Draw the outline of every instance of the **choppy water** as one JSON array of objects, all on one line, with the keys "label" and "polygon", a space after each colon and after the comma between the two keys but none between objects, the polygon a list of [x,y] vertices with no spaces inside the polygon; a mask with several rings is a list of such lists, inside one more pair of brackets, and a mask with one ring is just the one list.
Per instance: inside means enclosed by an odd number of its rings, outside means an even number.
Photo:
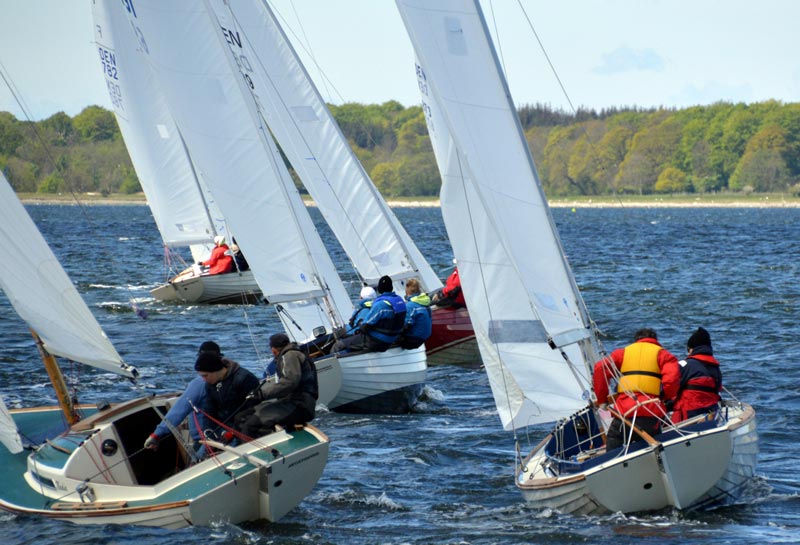
[{"label": "choppy water", "polygon": [[[760,493],[748,504],[702,514],[662,514],[643,517],[574,517],[533,510],[525,505],[513,485],[513,437],[500,428],[484,371],[446,367],[430,369],[426,398],[414,414],[396,417],[322,414],[314,422],[332,438],[331,454],[324,476],[310,496],[280,523],[188,529],[179,531],[115,526],[84,526],[0,513],[0,544],[79,543],[149,545],[177,542],[184,544],[422,544],[703,543],[800,543],[800,491],[794,455],[800,416],[800,357],[799,209],[555,209],[563,243],[593,317],[605,333],[608,349],[626,342],[633,330],[644,325],[656,328],[664,345],[680,355],[688,335],[698,324],[710,329],[727,387],[756,407],[760,432]],[[179,391],[192,376],[193,355],[202,340],[215,339],[227,355],[258,372],[257,347],[261,352],[277,323],[266,307],[192,307],[162,304],[149,299],[147,291],[164,278],[159,236],[145,206],[74,207],[41,205],[27,208],[122,355],[143,373],[139,392],[102,374],[83,371],[90,385],[81,401],[128,398],[142,392]],[[0,391],[11,406],[53,403],[53,397],[27,330],[0,294]],[[395,211],[437,271],[450,266],[452,257],[438,208],[401,209]],[[339,249],[332,254],[352,282]],[[531,442],[538,442],[537,430],[531,430]]]}]

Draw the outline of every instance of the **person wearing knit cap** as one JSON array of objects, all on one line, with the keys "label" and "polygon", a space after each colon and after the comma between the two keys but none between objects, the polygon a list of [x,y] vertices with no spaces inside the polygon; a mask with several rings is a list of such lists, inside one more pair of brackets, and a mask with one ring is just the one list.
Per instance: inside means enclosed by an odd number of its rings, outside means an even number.
[{"label": "person wearing knit cap", "polygon": [[236,426],[243,435],[254,438],[273,433],[276,424],[290,430],[293,426],[307,423],[314,419],[316,402],[318,398],[318,383],[316,367],[312,359],[283,333],[275,333],[269,340],[270,349],[276,361],[277,382],[263,382],[255,393],[259,404],[240,413],[236,418]]},{"label": "person wearing knit cap", "polygon": [[382,352],[388,350],[399,337],[404,327],[407,310],[405,300],[401,297],[394,293],[392,279],[388,276],[384,276],[379,279],[377,292],[378,296],[372,303],[369,312],[357,328],[355,334],[342,338],[333,345],[334,352],[349,351],[369,351]]},{"label": "person wearing knit cap", "polygon": [[616,413],[606,433],[606,449],[609,451],[625,444],[627,437],[631,437],[631,441],[643,441],[642,437],[635,433],[631,436],[629,425],[622,421],[617,415],[629,421],[635,421],[634,427],[652,436],[660,431],[661,421],[667,418],[667,410],[664,404],[674,400],[678,390],[680,378],[680,372],[677,358],[661,346],[658,340],[656,331],[650,328],[641,328],[634,333],[634,342],[626,347],[616,349],[608,356],[595,363],[593,374],[593,385],[597,405],[604,405],[609,398],[610,384],[617,380],[616,395],[613,402]]},{"label": "person wearing knit cap", "polygon": [[[204,436],[204,431],[215,428],[203,413],[209,410],[205,387],[205,381],[201,376],[197,376],[191,380],[182,394],[165,415],[162,421],[148,437],[143,447],[156,451],[161,441],[171,435],[171,429],[177,429],[182,423],[193,411],[195,407],[201,409],[196,419],[193,417],[189,419],[188,424],[190,436],[195,446],[194,451],[200,455],[195,457],[200,459],[206,450],[198,443]],[[222,356],[219,345],[213,341],[204,341],[198,349],[198,355],[209,352]]]},{"label": "person wearing knit cap", "polygon": [[259,386],[259,380],[255,375],[232,360],[223,357],[220,353],[211,351],[204,351],[199,353],[195,365],[195,369],[200,377],[205,381],[205,394],[208,399],[209,414],[224,425],[232,426],[235,415],[250,406],[247,396]]},{"label": "person wearing knit cap", "polygon": [[713,354],[713,350],[709,332],[701,326],[687,340],[687,358],[680,362],[681,379],[678,396],[673,408],[672,421],[676,423],[699,415],[712,413],[718,410],[722,385],[722,376],[719,363]]}]

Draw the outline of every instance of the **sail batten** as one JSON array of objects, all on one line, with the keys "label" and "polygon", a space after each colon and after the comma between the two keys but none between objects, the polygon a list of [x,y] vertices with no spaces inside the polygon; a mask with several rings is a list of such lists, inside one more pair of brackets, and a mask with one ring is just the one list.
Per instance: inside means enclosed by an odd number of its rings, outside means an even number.
[{"label": "sail batten", "polygon": [[584,405],[584,384],[589,380],[583,344],[566,343],[562,350],[554,350],[551,341],[569,337],[573,331],[587,329],[584,309],[570,270],[562,254],[560,243],[487,29],[478,5],[470,0],[448,0],[434,4],[420,0],[396,0],[418,59],[416,70],[429,132],[443,179],[441,198],[443,216],[459,267],[459,272],[477,339],[501,420],[506,429],[555,420],[567,416]]}]

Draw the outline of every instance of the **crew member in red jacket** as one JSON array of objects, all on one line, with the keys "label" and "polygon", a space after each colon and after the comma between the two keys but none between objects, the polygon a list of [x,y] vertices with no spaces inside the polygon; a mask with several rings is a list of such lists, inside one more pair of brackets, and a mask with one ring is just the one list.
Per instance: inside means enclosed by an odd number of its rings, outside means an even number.
[{"label": "crew member in red jacket", "polygon": [[227,273],[232,271],[234,267],[233,257],[230,255],[229,248],[223,236],[218,235],[214,237],[214,242],[216,246],[212,251],[208,260],[199,262],[199,265],[210,267],[208,273],[211,275]]},{"label": "crew member in red jacket", "polygon": [[461,284],[457,266],[447,279],[444,287],[432,296],[431,300],[432,304],[443,307],[460,308],[466,306],[464,295],[461,286]]},{"label": "crew member in red jacket", "polygon": [[[609,392],[609,385],[613,379],[618,379],[617,394],[614,404],[615,410],[624,418],[651,436],[659,433],[661,420],[665,420],[667,412],[663,401],[675,400],[680,380],[680,372],[677,358],[659,344],[656,331],[649,328],[643,328],[634,333],[634,343],[625,347],[614,350],[609,357],[595,363],[593,375],[593,385],[597,400],[600,405],[607,403]],[[606,433],[606,445],[608,450],[622,446],[630,429],[615,416]],[[634,433],[632,441],[642,440]]]},{"label": "crew member in red jacket", "polygon": [[674,424],[698,415],[717,411],[720,398],[720,392],[722,388],[722,376],[719,364],[714,356],[709,332],[702,327],[698,327],[688,340],[687,344],[688,356],[685,361],[680,361],[680,386],[672,417]]}]

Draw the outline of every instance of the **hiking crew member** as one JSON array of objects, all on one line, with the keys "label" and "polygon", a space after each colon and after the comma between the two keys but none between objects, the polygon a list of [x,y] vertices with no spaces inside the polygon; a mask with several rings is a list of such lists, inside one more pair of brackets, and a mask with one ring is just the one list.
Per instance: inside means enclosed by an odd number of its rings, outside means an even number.
[{"label": "hiking crew member", "polygon": [[344,350],[355,351],[366,350],[380,352],[386,351],[398,338],[405,324],[406,312],[406,304],[403,298],[393,292],[392,279],[388,276],[382,276],[379,281],[377,290],[379,295],[372,303],[369,313],[359,327],[360,333],[341,339],[334,345],[333,350],[338,352]]},{"label": "hiking crew member", "polygon": [[397,343],[404,349],[414,349],[423,345],[425,341],[429,338],[432,332],[431,300],[427,293],[420,293],[421,289],[418,279],[412,278],[406,283],[406,297],[407,301],[406,306],[407,311],[405,323],[403,331]]},{"label": "hiking crew member", "polygon": [[211,275],[228,273],[234,270],[234,263],[233,258],[230,254],[228,247],[223,236],[219,235],[214,237],[215,248],[212,251],[208,259],[197,263],[200,265],[209,267],[208,274]]},{"label": "hiking crew member", "polygon": [[312,359],[299,349],[297,344],[290,341],[287,335],[281,332],[270,336],[270,348],[276,360],[278,382],[264,382],[254,392],[254,397],[260,402],[255,406],[241,413],[236,420],[236,426],[246,437],[255,438],[272,433],[276,424],[286,428],[310,422],[315,417],[315,407],[318,396],[318,382],[316,368]]}]

